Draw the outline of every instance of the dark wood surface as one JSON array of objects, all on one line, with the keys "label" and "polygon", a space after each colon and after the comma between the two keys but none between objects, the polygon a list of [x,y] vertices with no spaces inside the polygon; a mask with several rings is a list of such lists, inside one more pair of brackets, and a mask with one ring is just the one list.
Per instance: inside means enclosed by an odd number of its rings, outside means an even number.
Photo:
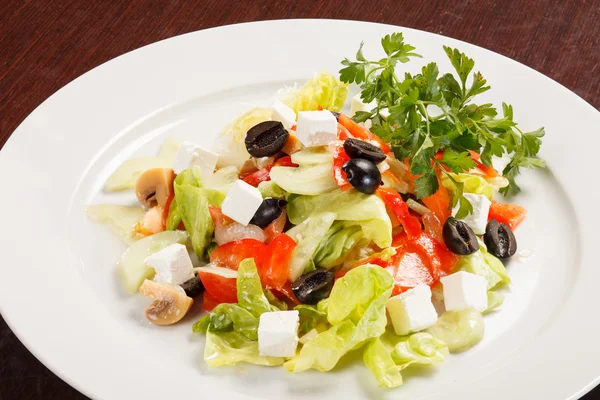
[{"label": "dark wood surface", "polygon": [[[219,0],[181,0],[159,1],[101,0],[89,1],[67,0],[0,0],[0,148],[20,123],[44,100],[73,79],[102,63],[144,45],[187,32],[228,24],[258,20],[292,18],[328,18],[362,20],[400,25],[441,34],[479,45],[517,60],[547,75],[576,93],[596,108],[600,106],[600,0],[527,0],[505,1],[466,0],[459,2],[444,0],[360,0],[351,2],[306,0],[302,1],[277,0],[268,2],[242,0],[236,3]],[[85,398],[49,371],[30,354],[0,318],[0,400],[17,399],[78,399]],[[595,389],[586,399],[599,398],[600,389]]]}]

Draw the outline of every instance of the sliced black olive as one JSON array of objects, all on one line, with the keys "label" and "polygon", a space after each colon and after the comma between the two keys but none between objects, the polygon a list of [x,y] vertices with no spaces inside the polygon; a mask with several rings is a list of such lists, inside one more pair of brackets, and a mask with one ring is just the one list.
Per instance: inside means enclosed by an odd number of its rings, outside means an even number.
[{"label": "sliced black olive", "polygon": [[251,220],[250,223],[258,226],[263,229],[267,227],[270,224],[282,214],[282,207],[288,203],[284,200],[275,198],[265,198]]},{"label": "sliced black olive", "polygon": [[358,139],[350,138],[344,142],[343,146],[346,153],[350,158],[360,158],[370,160],[376,164],[380,163],[386,159],[386,156],[382,150],[378,147],[368,142]]},{"label": "sliced black olive", "polygon": [[284,146],[289,136],[289,132],[284,127],[282,123],[278,121],[266,121],[258,124],[251,128],[247,133],[245,139],[245,144],[248,151],[251,155],[258,158],[271,156],[277,154]]},{"label": "sliced black olive", "polygon": [[495,218],[488,222],[484,236],[484,241],[490,253],[499,258],[508,258],[514,255],[517,249],[517,241],[511,229],[506,224],[498,222]]},{"label": "sliced black olive", "polygon": [[346,162],[342,167],[343,171],[346,173],[348,182],[359,191],[366,194],[373,194],[381,182],[381,173],[375,164],[369,160],[359,158],[355,158]]},{"label": "sliced black olive", "polygon": [[443,228],[442,235],[445,243],[448,249],[456,254],[463,255],[471,254],[479,250],[479,244],[476,236],[473,231],[465,222],[457,220],[450,216],[446,221]]},{"label": "sliced black olive", "polygon": [[182,284],[181,285],[185,292],[187,296],[193,298],[198,296],[204,292],[204,288],[197,274],[195,276]]},{"label": "sliced black olive", "polygon": [[337,112],[330,111],[334,116],[337,119],[335,120],[339,120],[340,114],[341,113]]},{"label": "sliced black olive", "polygon": [[316,304],[321,300],[327,298],[332,290],[334,277],[333,272],[320,268],[305,274],[292,283],[292,290],[299,301],[305,304]]}]

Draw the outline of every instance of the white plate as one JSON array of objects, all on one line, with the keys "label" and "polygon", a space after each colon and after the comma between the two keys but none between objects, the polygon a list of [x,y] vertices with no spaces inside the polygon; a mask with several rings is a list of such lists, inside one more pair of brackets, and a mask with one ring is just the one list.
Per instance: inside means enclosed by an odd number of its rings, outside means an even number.
[{"label": "white plate", "polygon": [[[147,46],[111,61],[78,78],[43,103],[19,127],[0,153],[0,176],[3,188],[0,204],[3,211],[0,293],[1,313],[24,344],[61,378],[91,397],[105,399],[202,397],[229,398],[255,397],[296,399],[303,398],[491,399],[576,398],[598,383],[600,372],[600,324],[595,307],[600,271],[596,252],[600,237],[599,191],[597,182],[600,114],[573,93],[544,76],[516,62],[482,48],[437,35],[393,26],[343,21],[301,20],[241,24],[192,33]],[[411,72],[433,59],[444,70],[451,69],[441,45],[456,46],[470,55],[493,89],[482,97],[500,106],[501,100],[513,104],[521,128],[531,130],[543,125],[547,131],[541,155],[548,161],[548,171],[523,173],[521,182],[524,192],[515,201],[529,208],[529,216],[517,233],[521,248],[534,252],[526,263],[512,262],[508,269],[514,283],[501,310],[487,317],[485,341],[464,354],[453,356],[438,369],[416,373],[404,372],[406,384],[394,391],[378,389],[367,369],[358,361],[328,374],[315,373],[289,374],[280,368],[271,369],[242,365],[232,368],[211,369],[202,362],[203,338],[191,334],[192,317],[173,327],[157,328],[146,323],[142,312],[148,302],[140,296],[126,297],[115,279],[115,263],[125,247],[102,226],[88,222],[81,209],[85,204],[104,201],[130,202],[132,196],[106,196],[100,191],[106,178],[123,160],[138,154],[153,154],[167,135],[209,144],[227,121],[257,101],[266,99],[282,86],[306,80],[319,70],[338,71],[341,58],[354,55],[361,40],[366,42],[366,54],[376,53],[382,35],[400,30],[425,58],[408,64]]]}]

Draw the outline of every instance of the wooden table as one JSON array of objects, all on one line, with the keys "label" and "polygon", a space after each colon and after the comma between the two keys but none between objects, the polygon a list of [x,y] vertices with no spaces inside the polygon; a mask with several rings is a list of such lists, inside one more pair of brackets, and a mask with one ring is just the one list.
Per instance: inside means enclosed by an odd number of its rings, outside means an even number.
[{"label": "wooden table", "polygon": [[[99,0],[91,1],[65,0],[1,0],[0,10],[0,148],[24,118],[49,96],[75,78],[98,65],[124,53],[153,42],[184,33],[216,26],[249,21],[289,18],[332,18],[373,21],[409,27],[441,34],[476,44],[515,59],[551,77],[576,93],[595,107],[600,107],[600,0],[525,0],[505,1],[465,0],[455,5],[445,0],[359,0],[351,2],[306,0],[302,1],[277,0],[268,2],[242,0],[236,3],[217,0],[184,0],[158,1]],[[0,400],[19,399],[78,399],[85,398],[58,378],[31,355],[0,318]],[[600,395],[600,389],[596,389],[586,400]]]}]

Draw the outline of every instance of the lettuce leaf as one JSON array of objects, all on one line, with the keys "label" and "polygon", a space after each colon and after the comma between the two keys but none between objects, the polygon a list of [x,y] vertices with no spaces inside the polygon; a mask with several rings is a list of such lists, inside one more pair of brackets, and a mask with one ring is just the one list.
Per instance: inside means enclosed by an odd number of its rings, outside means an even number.
[{"label": "lettuce leaf", "polygon": [[283,364],[284,359],[275,357],[263,357],[259,355],[258,344],[258,328],[260,315],[265,312],[278,311],[279,308],[271,304],[263,291],[254,259],[250,258],[242,261],[238,267],[237,290],[238,304],[219,304],[210,314],[203,317],[194,324],[191,330],[195,333],[207,333],[204,355],[205,361],[212,366],[232,365],[241,362],[270,366]]},{"label": "lettuce leaf", "polygon": [[[462,182],[464,185],[463,191],[466,193],[471,193],[485,195],[488,199],[493,200],[494,192],[494,187],[481,176],[467,173],[454,174],[450,172],[450,176],[458,182]],[[444,174],[442,176],[442,185],[448,190],[452,192],[454,188],[454,184],[449,177]]]},{"label": "lettuce leaf", "polygon": [[387,321],[385,309],[385,302],[391,295],[393,284],[393,280],[389,273],[380,267],[371,265],[364,265],[350,271],[335,283],[330,296],[326,303],[327,319],[332,326],[305,344],[296,356],[284,364],[285,368],[291,372],[301,372],[311,368],[323,371],[328,371],[332,369],[343,355],[361,346],[369,339],[378,337],[384,332]]},{"label": "lettuce leaf", "polygon": [[391,356],[395,363],[403,369],[413,364],[429,366],[437,365],[444,361],[449,353],[448,348],[444,342],[425,332],[418,332],[402,339],[394,347]]},{"label": "lettuce leaf", "polygon": [[257,188],[261,194],[263,198],[274,198],[285,199],[287,193],[273,181],[264,181],[259,184]]},{"label": "lettuce leaf", "polygon": [[258,342],[249,339],[241,333],[235,331],[227,332],[211,332],[209,329],[206,334],[206,342],[204,350],[204,359],[208,365],[215,367],[220,366],[233,365],[242,362],[266,366],[277,366],[284,364],[284,359],[276,357],[265,357],[259,355]]},{"label": "lettuce leaf", "polygon": [[348,85],[343,83],[330,73],[324,71],[314,75],[312,79],[299,88],[290,92],[282,101],[290,107],[297,113],[300,111],[309,111],[316,110],[320,107],[327,110],[334,111],[341,111],[345,103],[348,92]]},{"label": "lettuce leaf", "polygon": [[392,238],[391,232],[392,226],[383,201],[377,196],[363,194],[355,190],[343,191],[337,189],[320,195],[312,196],[289,195],[287,209],[289,219],[293,224],[298,225],[316,213],[326,212],[335,213],[335,220],[352,221],[361,226],[365,237],[371,238],[380,248],[390,247]]},{"label": "lettuce leaf", "polygon": [[492,290],[488,290],[487,294],[488,300],[488,308],[481,313],[484,315],[489,313],[502,305],[504,301],[504,296],[501,294],[497,292]]},{"label": "lettuce leaf", "polygon": [[511,280],[502,261],[486,251],[487,249],[483,241],[479,240],[480,250],[468,256],[462,256],[454,268],[457,271],[465,271],[485,277],[488,283],[488,289],[491,289],[501,283],[506,284],[510,284]]},{"label": "lettuce leaf", "polygon": [[299,224],[288,231],[287,234],[296,241],[297,245],[293,251],[290,263],[290,280],[295,280],[311,265],[312,257],[320,242],[324,238],[335,219],[335,214],[330,212],[328,213],[319,213],[315,212],[312,216],[306,219]]},{"label": "lettuce leaf", "polygon": [[319,244],[314,254],[313,259],[316,266],[328,269],[332,268],[342,263],[353,249],[359,247],[363,247],[371,241],[371,238],[366,238],[362,230],[361,226],[348,221],[336,221],[329,230],[324,238]]},{"label": "lettuce leaf", "polygon": [[482,340],[485,328],[484,321],[481,313],[473,309],[466,309],[459,311],[446,311],[439,317],[437,323],[425,331],[432,335],[446,344],[451,353],[462,352],[474,346]]},{"label": "lettuce leaf", "polygon": [[318,329],[322,327],[328,328],[327,314],[326,310],[321,310],[316,306],[302,304],[297,306],[293,309],[298,311],[300,320],[299,327],[299,336],[303,335],[314,329],[321,331],[324,329]]},{"label": "lettuce leaf", "polygon": [[401,368],[396,365],[389,352],[379,339],[372,339],[368,345],[367,345],[363,354],[363,360],[378,382],[381,387],[394,388],[403,384],[403,380],[400,371]]}]

